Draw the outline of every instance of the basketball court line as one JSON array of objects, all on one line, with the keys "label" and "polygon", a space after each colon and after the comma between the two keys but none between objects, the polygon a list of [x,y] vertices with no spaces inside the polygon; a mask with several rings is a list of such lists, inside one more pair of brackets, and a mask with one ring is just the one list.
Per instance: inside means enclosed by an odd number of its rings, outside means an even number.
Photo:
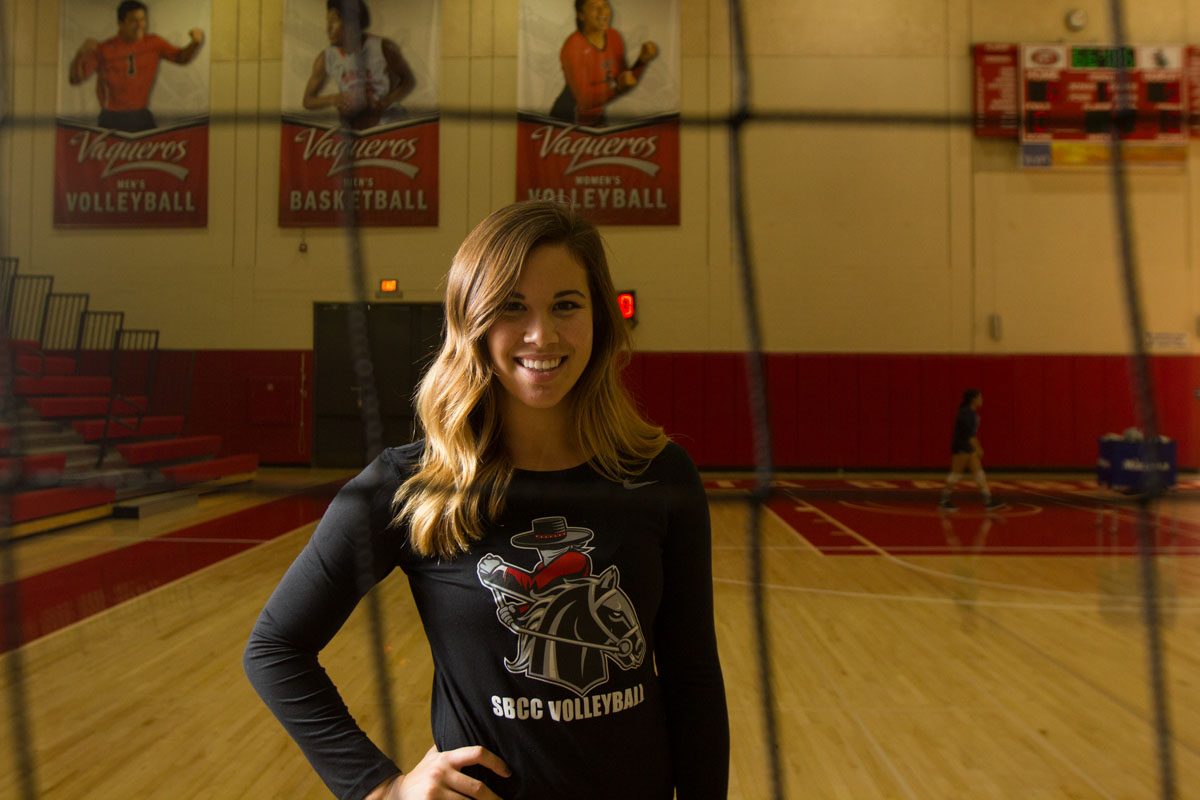
[{"label": "basketball court line", "polygon": [[906,797],[915,800],[919,797],[905,779],[872,732],[849,702],[839,680],[833,676],[823,659],[817,658],[811,661],[817,665],[824,685],[832,687],[839,707],[854,723],[862,733],[875,755],[881,762]]},{"label": "basketball court line", "polygon": [[[1041,737],[1039,743],[1044,753],[1048,753],[1060,764],[1064,766],[1100,795],[1108,800],[1116,800],[1116,796],[1097,783],[1088,772],[1080,768],[1076,761],[1061,751],[1055,744],[1051,737]],[[1010,705],[999,701],[992,692],[985,691],[984,695],[992,704],[993,709],[1002,715],[1007,717],[1010,723],[1019,729],[1023,726],[1028,726],[1029,722],[1016,713]],[[983,688],[982,682],[972,674],[972,682]]]},{"label": "basketball court line", "polygon": [[[961,576],[914,564],[894,555],[819,508],[812,506],[814,510],[831,524],[862,543],[880,557],[903,568],[914,572],[978,586],[1017,592],[1029,592],[1079,598],[1089,598],[1098,601],[1109,597],[1097,594],[1015,584]],[[804,504],[808,502],[784,492],[795,502]],[[1136,598],[1140,601],[1140,595],[1129,595],[1130,598]]]},{"label": "basketball court line", "polygon": [[[989,487],[995,490],[1030,495],[1053,502],[1057,505],[1087,511],[1102,511],[1116,514],[1123,521],[1137,521],[1137,512],[1130,509],[1132,498],[1122,502],[1088,493],[1097,491],[1100,487],[1086,480],[1048,480],[998,479],[989,481]],[[810,493],[825,492],[831,494],[846,493],[863,494],[887,492],[909,495],[943,488],[946,481],[916,478],[863,479],[822,477],[809,479],[775,479],[770,486],[775,490],[802,489]],[[729,492],[747,491],[754,483],[748,478],[705,480],[706,487]],[[1200,498],[1200,480],[1179,481],[1169,497],[1182,501],[1193,497]],[[1172,516],[1179,533],[1200,541],[1200,521]],[[920,516],[922,512],[897,510],[891,513]],[[956,516],[961,519],[970,517],[974,512],[960,510]],[[1072,502],[1072,498],[1087,498],[1091,503]],[[1052,493],[1055,487],[1061,494]],[[1009,504],[1018,505],[1018,499]]]},{"label": "basketball court line", "polygon": [[[78,617],[55,629],[20,644],[19,649],[45,645],[64,635],[72,633],[84,624],[99,624],[109,617],[129,610],[133,603],[145,604],[171,592],[179,591],[184,584],[195,578],[203,576],[227,564],[229,560],[248,553],[257,548],[278,542],[288,535],[300,530],[306,526],[302,526],[277,537],[257,541],[251,546],[228,558],[214,562],[171,581],[154,586],[119,602]],[[5,657],[4,651],[0,650],[0,658]]]},{"label": "basketball court line", "polygon": [[[140,536],[128,534],[95,535],[81,534],[73,535],[71,540],[80,542],[87,541],[126,542],[134,544],[145,542],[155,542],[161,544],[209,544],[232,545],[252,543],[257,544],[264,540],[258,537],[201,537],[171,536],[170,530],[156,535],[148,536]],[[222,517],[214,517],[213,520],[218,520]]]},{"label": "basketball court line", "polygon": [[[1152,709],[1148,708],[1146,715],[1127,703],[1118,695],[1095,683],[1085,675],[1058,660],[1046,650],[1031,642],[1010,627],[993,618],[989,618],[989,622],[1015,640],[1071,677],[1079,681],[1148,727],[1153,729]],[[1172,741],[1182,746],[1193,755],[1200,756],[1200,747],[1180,737],[1178,727],[1171,734]]]},{"label": "basketball court line", "polygon": [[[896,555],[935,554],[939,552],[958,555],[965,549],[955,542],[930,544],[930,530],[912,528],[921,519],[939,519],[957,525],[970,520],[992,520],[999,523],[1028,519],[1005,532],[998,528],[1000,544],[996,536],[980,550],[980,554],[1095,556],[1137,555],[1137,532],[1127,528],[1116,530],[1118,524],[1133,525],[1137,517],[1123,509],[1097,503],[1083,503],[1053,494],[1037,493],[1034,502],[1009,501],[999,512],[985,512],[966,508],[951,514],[935,512],[932,500],[927,508],[915,507],[909,502],[886,503],[875,499],[858,497],[838,498],[842,491],[830,491],[831,497],[812,496],[810,487],[805,487],[805,502],[841,519],[841,515],[826,506],[836,503],[856,515],[885,516],[910,520],[896,529],[885,525],[881,536],[872,540],[872,544]],[[1156,509],[1156,521],[1159,538],[1170,537],[1158,544],[1163,554],[1184,556],[1200,556],[1200,533],[1192,534],[1197,524],[1174,513],[1174,508]],[[827,555],[856,552],[855,546],[847,547],[836,541],[806,535],[809,530],[790,511],[807,507],[779,500],[780,494],[790,501],[800,500],[798,491],[777,492],[777,499],[768,503],[768,507]],[[1097,538],[1090,535],[1081,538],[1079,534],[1086,520],[1108,520],[1114,525],[1113,536]],[[1040,519],[1047,511],[1054,519]],[[900,494],[911,496],[911,490]]]},{"label": "basketball court line", "polygon": [[812,553],[821,558],[827,558],[826,554],[801,533],[792,526],[768,504],[763,503],[763,508],[769,514],[794,533],[796,538]]},{"label": "basketball court line", "polygon": [[[127,546],[94,555],[16,580],[20,618],[16,643],[0,642],[0,653],[21,646],[153,591],[170,586],[202,569],[228,560],[261,544],[319,520],[343,481],[318,486],[148,538],[141,538]],[[210,531],[219,533],[230,530],[248,531],[248,536],[204,536]],[[167,545],[179,545],[188,548],[181,556],[178,548]]]},{"label": "basketball court line", "polygon": [[[949,578],[979,586],[990,586],[1008,589],[1093,598],[1098,601],[1102,599],[1100,595],[1006,584],[963,577],[913,565],[888,553],[847,525],[814,506],[815,511],[840,530],[860,541],[886,559],[912,571],[931,581],[933,577]],[[1151,725],[1152,721],[1122,699],[1055,658],[999,621],[992,615],[988,615],[988,621],[1028,649],[1032,650],[1070,676],[1076,679],[1146,725]],[[1190,742],[1180,739],[1176,731],[1171,738],[1193,754],[1200,755],[1200,751]],[[1066,606],[1071,610],[1094,610],[1095,606],[1090,604],[1084,607]],[[974,607],[999,605],[991,602],[974,601]],[[1035,604],[1031,608],[1053,608],[1045,604]],[[938,598],[950,603],[958,602],[953,598]],[[818,590],[823,594],[834,594],[832,590]],[[774,585],[766,588],[798,588]],[[1140,606],[1135,608],[1131,605],[1130,612],[1140,611]],[[1141,600],[1140,596],[1130,595],[1131,599]],[[792,496],[798,502],[806,502]],[[855,722],[861,725],[861,719]],[[724,580],[727,584],[733,581]]]},{"label": "basketball court line", "polygon": [[889,555],[885,550],[849,527],[836,518],[807,501],[794,496],[791,492],[785,490],[784,495],[794,502],[796,509],[808,513],[813,513],[819,516],[845,534],[858,541],[868,549],[875,551],[878,555],[885,556]]},{"label": "basketball court line", "polygon": [[[884,505],[875,501],[867,501],[861,504],[853,501],[839,500],[840,504],[848,507],[879,514],[925,518],[930,518],[930,512],[928,508],[901,508]],[[1024,506],[1025,510],[1005,514],[1005,518],[1017,518],[1033,516],[1042,513],[1043,508],[1027,503],[1011,503],[1006,506],[1015,509],[1019,506]],[[955,519],[984,519],[989,516],[989,512],[963,512],[961,509],[955,513]]]},{"label": "basketball court line", "polygon": [[[1098,556],[1137,555],[1136,535],[1128,534],[1126,544],[1114,543],[1106,546],[1058,544],[1034,547],[1029,544],[1001,545],[989,544],[975,555]],[[948,521],[987,520],[1004,523],[1017,519],[1035,517],[1046,509],[1031,503],[1006,503],[1003,510],[998,512],[972,512],[960,510],[949,515],[936,511],[937,517]],[[1175,538],[1184,538],[1190,541],[1185,545],[1160,543],[1161,555],[1195,556],[1200,553],[1191,541],[1200,542],[1200,536],[1181,531],[1174,523],[1182,521],[1175,517],[1169,517],[1164,521],[1160,516],[1155,524],[1158,530]],[[936,518],[930,509],[896,508],[873,501],[861,502],[838,500],[839,505],[852,510],[877,515],[925,519]],[[894,555],[962,555],[965,548],[942,545],[925,545],[905,543],[886,547]],[[1108,508],[1091,507],[1058,500],[1051,495],[1046,495],[1048,502],[1058,508],[1086,513],[1093,511],[1105,518],[1111,518],[1114,525],[1111,535],[1119,534],[1115,523],[1136,524],[1137,518],[1123,517]],[[1169,547],[1183,547],[1176,552],[1170,552]],[[826,550],[837,549],[826,546]]]},{"label": "basketball court line", "polygon": [[[893,603],[915,603],[927,606],[955,606],[963,601],[954,597],[940,597],[933,595],[896,595],[871,591],[856,591],[849,589],[826,589],[818,587],[796,587],[783,583],[763,583],[761,587],[774,591],[795,591],[800,594],[842,597],[852,600],[875,600]],[[1078,604],[1025,602],[1002,600],[971,600],[972,606],[987,606],[993,608],[1009,608],[1021,610],[1050,610],[1054,612],[1094,612],[1097,603]],[[755,583],[738,578],[713,578],[713,583],[722,583],[739,587],[752,587]],[[1200,612],[1200,604],[1182,607],[1160,601],[1163,607],[1182,614]],[[1116,612],[1141,613],[1141,602],[1127,606],[1107,607]]]},{"label": "basketball court line", "polygon": [[[769,551],[807,551],[810,547],[805,543],[792,545],[763,545],[761,549]],[[713,545],[711,549],[715,551],[720,550],[743,550],[747,549],[747,545],[727,545]]]},{"label": "basketball court line", "polygon": [[[870,547],[887,560],[931,580],[931,576],[953,579],[979,586],[987,586],[1077,597],[1088,597],[1098,600],[1102,599],[1100,595],[1041,588],[1020,586],[969,578],[920,567],[893,556],[851,528],[827,513],[813,506],[828,522]],[[1085,676],[1077,672],[990,615],[988,619],[991,623],[1028,649],[1032,650],[1070,676],[1076,679],[1146,725],[1152,725],[1153,721],[1103,687],[1097,685]],[[1181,739],[1176,731],[1171,737],[1194,755],[1200,755],[1200,750],[1190,742]],[[785,492],[792,499],[798,502],[806,502]],[[1140,600],[1141,596],[1129,596]]]},{"label": "basketball court line", "polygon": [[[1126,505],[1111,504],[1104,507],[1082,505],[1077,502],[1071,502],[1070,495],[1057,495],[1031,490],[1027,490],[1029,494],[1033,494],[1057,505],[1084,511],[1098,511],[1104,514],[1112,514],[1120,521],[1136,524],[1140,522],[1140,515],[1130,510]],[[1200,541],[1200,522],[1172,516],[1171,521],[1176,524],[1176,533],[1182,536]],[[1101,498],[1096,498],[1099,502],[1103,502]]]}]

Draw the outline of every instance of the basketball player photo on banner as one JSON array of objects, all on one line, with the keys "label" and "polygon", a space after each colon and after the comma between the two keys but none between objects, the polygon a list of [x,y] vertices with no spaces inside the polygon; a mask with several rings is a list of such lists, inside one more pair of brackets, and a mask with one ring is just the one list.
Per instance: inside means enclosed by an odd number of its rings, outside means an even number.
[{"label": "basketball player photo on banner", "polygon": [[62,0],[57,95],[54,223],[64,227],[205,227],[207,223],[211,0]]},{"label": "basketball player photo on banner", "polygon": [[573,206],[596,223],[618,225],[678,225],[680,220],[679,155],[680,56],[677,0],[521,0],[518,63],[518,124],[517,199],[555,199]]},{"label": "basketball player photo on banner", "polygon": [[439,129],[438,96],[438,2],[426,0],[285,0],[282,58],[282,128],[278,224],[284,227],[337,226],[346,223],[346,212],[352,208],[359,226],[435,226],[438,222]]}]

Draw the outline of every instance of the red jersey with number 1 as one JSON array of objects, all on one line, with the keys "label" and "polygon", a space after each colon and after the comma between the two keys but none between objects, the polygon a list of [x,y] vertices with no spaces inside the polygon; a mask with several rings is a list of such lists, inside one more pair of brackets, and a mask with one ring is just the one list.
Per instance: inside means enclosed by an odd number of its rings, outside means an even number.
[{"label": "red jersey with number 1", "polygon": [[111,111],[132,111],[147,108],[149,95],[154,83],[160,59],[174,57],[181,50],[155,34],[148,34],[132,42],[114,37],[99,44],[94,55],[84,66],[84,77],[98,71],[97,94],[102,108]]}]

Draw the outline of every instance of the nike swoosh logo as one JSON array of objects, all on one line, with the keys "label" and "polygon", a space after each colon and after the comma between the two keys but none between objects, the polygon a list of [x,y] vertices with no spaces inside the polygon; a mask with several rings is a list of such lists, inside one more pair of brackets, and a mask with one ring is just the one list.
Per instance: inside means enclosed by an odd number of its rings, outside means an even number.
[{"label": "nike swoosh logo", "polygon": [[623,487],[627,490],[633,490],[657,483],[657,481],[650,481],[634,483],[627,479],[622,482]]}]

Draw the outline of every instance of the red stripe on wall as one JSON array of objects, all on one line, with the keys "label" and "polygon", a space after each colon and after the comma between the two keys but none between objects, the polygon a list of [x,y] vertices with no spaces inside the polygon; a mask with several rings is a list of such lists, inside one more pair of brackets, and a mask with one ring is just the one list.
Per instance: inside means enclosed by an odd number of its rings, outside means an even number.
[{"label": "red stripe on wall", "polygon": [[[976,386],[985,392],[981,433],[988,467],[1089,469],[1094,466],[1097,437],[1137,425],[1126,358],[1118,355],[1017,355],[772,353],[765,360],[775,466],[789,468],[907,468],[940,469],[946,467],[953,416],[963,389]],[[189,434],[220,434],[225,453],[253,451],[263,463],[308,464],[312,456],[312,355],[310,351],[166,351],[161,359],[153,413],[178,413],[190,406]],[[744,357],[742,353],[635,353],[625,376],[642,411],[676,438],[702,467],[753,467],[753,435]],[[1180,467],[1200,467],[1200,356],[1159,356],[1152,359],[1161,431],[1177,440]]]},{"label": "red stripe on wall", "polygon": [[221,351],[161,351],[151,412],[158,414],[188,414],[186,433],[221,435],[223,439],[220,455],[254,452],[264,464],[307,464],[311,463],[313,375],[313,356],[310,350],[269,351],[257,350]]},{"label": "red stripe on wall", "polygon": [[[920,463],[922,445],[924,436],[922,412],[926,401],[924,388],[919,380],[920,360],[913,357],[892,361],[890,383],[892,388],[890,410],[893,415],[889,430],[889,465],[899,467],[904,466],[916,459],[915,463]],[[931,435],[940,435],[946,424],[942,420]]]},{"label": "red stripe on wall", "polygon": [[688,354],[701,381],[696,388],[696,396],[702,399],[702,423],[694,436],[701,444],[700,451],[707,464],[748,463],[738,458],[739,438],[750,438],[749,422],[738,418],[736,399],[739,395],[738,374],[745,369],[744,359],[737,353],[712,353],[708,354]]},{"label": "red stripe on wall", "polygon": [[921,448],[918,457],[918,466],[926,468],[940,468],[946,465],[953,432],[953,408],[957,406],[958,396],[961,391],[951,377],[952,357],[936,355],[922,358],[918,378],[921,389],[922,403],[920,420]]},{"label": "red stripe on wall", "polygon": [[893,393],[890,378],[890,370],[893,360],[886,356],[867,356],[857,359],[858,374],[858,404],[857,419],[847,420],[848,424],[857,426],[859,435],[858,464],[888,466],[892,464],[889,442],[893,419],[897,424],[902,417],[894,411],[898,392]]},{"label": "red stripe on wall", "polygon": [[[824,389],[829,395],[829,415],[827,423],[831,434],[830,455],[834,460],[840,461],[842,466],[857,467],[864,465],[860,453],[861,431],[859,403],[860,395],[860,367],[857,356],[843,357],[834,356],[829,361],[829,382]],[[822,387],[818,385],[809,388],[813,391],[822,391]],[[816,419],[815,424],[822,424]]]},{"label": "red stripe on wall", "polygon": [[782,354],[767,354],[765,361],[765,372],[771,428],[773,433],[773,456],[778,463],[794,463],[800,456],[799,432],[801,424],[797,407],[800,397],[797,381],[798,370],[795,358]]},{"label": "red stripe on wall", "polygon": [[794,361],[797,369],[796,394],[794,400],[785,398],[785,408],[794,407],[798,418],[799,432],[795,460],[790,462],[777,462],[801,464],[811,459],[811,463],[825,463],[833,459],[841,448],[829,423],[833,401],[831,393],[824,390],[831,380],[830,357],[821,355],[779,356]]},{"label": "red stripe on wall", "polygon": [[[1086,355],[981,355],[775,354],[765,360],[775,466],[791,468],[941,468],[946,467],[954,414],[964,388],[980,388],[985,394],[980,434],[988,467],[1093,469],[1098,437],[1136,425],[1126,357]],[[752,434],[741,354],[720,353],[636,354],[633,363],[645,369],[635,388],[648,415],[682,443],[701,467],[753,467]],[[1200,357],[1152,358],[1157,393],[1160,431],[1177,440],[1180,467],[1200,467]],[[703,423],[697,422],[698,408],[704,408]],[[672,376],[672,380],[650,378],[651,374]]]}]

